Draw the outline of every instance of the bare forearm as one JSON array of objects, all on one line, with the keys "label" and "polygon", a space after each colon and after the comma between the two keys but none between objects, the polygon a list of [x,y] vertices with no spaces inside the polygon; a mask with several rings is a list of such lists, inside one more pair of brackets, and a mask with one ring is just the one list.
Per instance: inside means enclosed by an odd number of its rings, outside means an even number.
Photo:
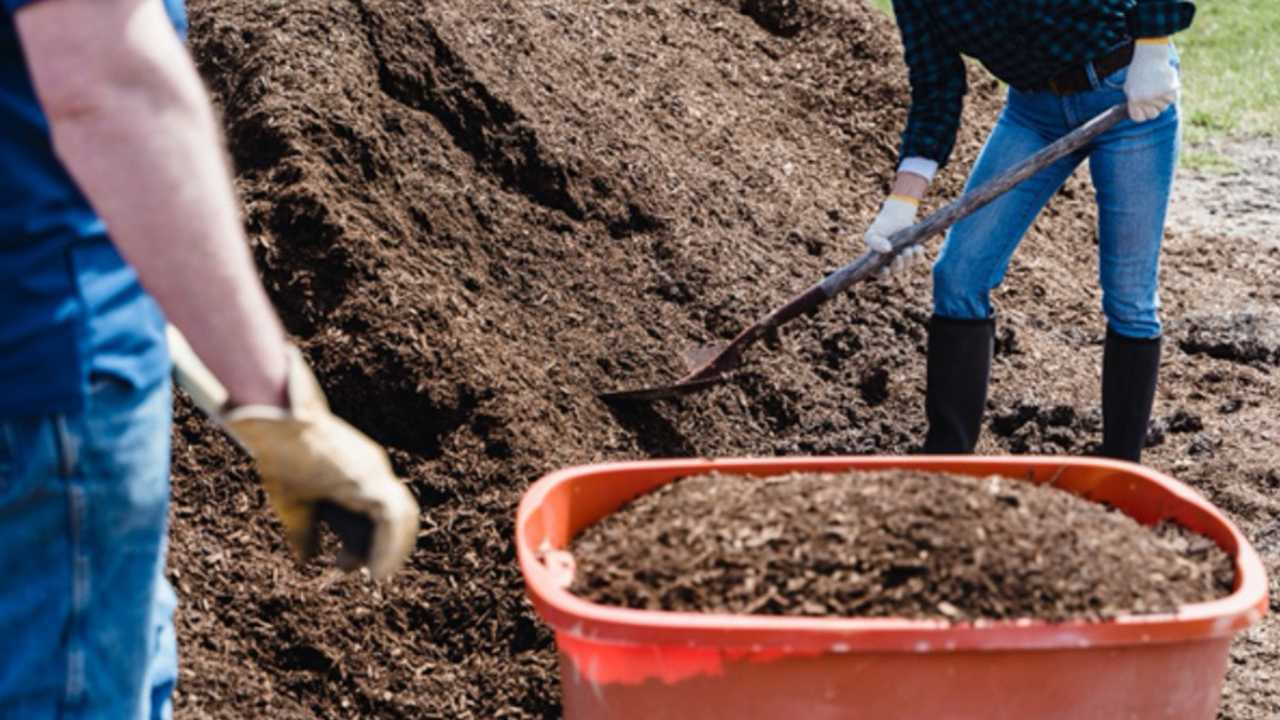
[{"label": "bare forearm", "polygon": [[144,285],[240,403],[278,402],[285,377],[283,336],[252,266],[209,113],[195,107],[150,108],[144,99],[122,97],[101,111],[54,125],[54,138],[59,154],[105,221],[120,252],[137,271]]},{"label": "bare forearm", "polygon": [[896,175],[891,192],[894,195],[909,197],[919,201],[927,191],[929,181],[922,176],[912,172],[904,172],[900,171]]},{"label": "bare forearm", "polygon": [[[158,3],[87,0],[114,6],[127,15],[118,19],[133,37],[133,43],[104,48],[111,71],[74,103],[55,97],[47,106],[56,152],[108,226],[115,244],[168,315],[227,388],[235,402],[278,404],[282,398],[286,355],[281,327],[257,278],[245,240],[213,113],[190,59],[170,29]],[[38,92],[41,86],[40,62],[31,62]],[[73,4],[77,0],[49,0]]]}]

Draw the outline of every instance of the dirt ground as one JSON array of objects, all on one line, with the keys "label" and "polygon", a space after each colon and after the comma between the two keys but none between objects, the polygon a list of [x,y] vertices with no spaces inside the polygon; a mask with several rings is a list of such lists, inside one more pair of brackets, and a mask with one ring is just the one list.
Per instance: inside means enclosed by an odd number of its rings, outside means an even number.
[{"label": "dirt ground", "polygon": [[[558,718],[558,684],[551,638],[525,602],[511,542],[515,507],[523,488],[551,468],[609,458],[910,452],[923,434],[923,346],[929,287],[927,272],[858,290],[756,351],[739,382],[687,400],[623,409],[599,403],[595,391],[673,378],[682,346],[723,338],[851,256],[886,187],[908,97],[898,41],[887,20],[856,0],[636,0],[608,2],[476,0],[466,3],[347,0],[191,0],[192,48],[223,115],[254,249],[270,293],[340,413],[386,445],[426,511],[418,546],[406,572],[381,587],[319,567],[294,568],[243,457],[182,403],[175,435],[172,578],[179,591],[183,664],[176,704],[179,718]],[[1196,486],[1238,520],[1280,578],[1280,486],[1274,413],[1280,349],[1276,245],[1226,236],[1214,224],[1170,230],[1163,270],[1167,349],[1148,462]],[[1000,339],[983,452],[1081,452],[1096,442],[1102,334],[1088,185],[1077,178],[1057,197],[1028,237],[998,295]],[[1222,715],[1233,720],[1273,720],[1280,707],[1280,620],[1273,614],[1237,642]],[[956,159],[935,185],[934,199],[954,197],[1000,102],[996,84],[975,70]]]},{"label": "dirt ground", "polygon": [[1199,170],[1183,169],[1178,177],[1169,223],[1183,231],[1236,241],[1280,243],[1280,139],[1261,137],[1244,139],[1230,138],[1213,141],[1189,150],[1220,158],[1217,164]]}]

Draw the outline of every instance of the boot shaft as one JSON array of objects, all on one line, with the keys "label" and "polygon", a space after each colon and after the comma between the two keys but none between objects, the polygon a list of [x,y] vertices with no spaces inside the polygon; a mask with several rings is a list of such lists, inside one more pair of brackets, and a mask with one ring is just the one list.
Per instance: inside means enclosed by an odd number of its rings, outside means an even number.
[{"label": "boot shaft", "polygon": [[973,452],[979,437],[986,400],[994,345],[995,329],[994,320],[956,320],[935,315],[930,320],[928,343],[926,409],[929,427],[923,451],[929,454],[960,454]]},{"label": "boot shaft", "polygon": [[1103,437],[1101,455],[1138,463],[1145,443],[1156,389],[1161,353],[1161,338],[1135,339],[1118,335],[1108,328],[1104,349],[1102,381]]}]

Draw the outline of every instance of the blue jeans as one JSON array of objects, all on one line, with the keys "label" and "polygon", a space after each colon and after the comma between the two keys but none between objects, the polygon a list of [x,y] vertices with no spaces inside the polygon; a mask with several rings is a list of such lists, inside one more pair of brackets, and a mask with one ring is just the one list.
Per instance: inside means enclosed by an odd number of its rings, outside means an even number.
[{"label": "blue jeans", "polygon": [[[1105,318],[1116,333],[1131,338],[1153,338],[1161,335],[1158,292],[1159,255],[1179,145],[1179,110],[1175,104],[1153,120],[1141,124],[1126,119],[1081,150],[1048,167],[957,224],[949,232],[933,269],[934,314],[953,319],[986,319],[993,316],[989,293],[1002,282],[1011,256],[1038,213],[1083,160],[1088,159],[1097,199],[1100,274]],[[1094,78],[1094,90],[1062,98],[1048,92],[1023,92],[1011,89],[1005,107],[975,165],[966,187],[971,189],[987,181],[1125,98],[1123,89],[1127,68],[1102,79]],[[1086,238],[1064,238],[1060,241],[1086,242]]]},{"label": "blue jeans", "polygon": [[166,548],[171,400],[168,380],[144,391],[105,377],[95,381],[82,413],[0,420],[0,617],[0,719],[95,718],[118,720],[171,717],[170,695],[177,677],[176,644],[172,620],[176,597],[163,575]]}]

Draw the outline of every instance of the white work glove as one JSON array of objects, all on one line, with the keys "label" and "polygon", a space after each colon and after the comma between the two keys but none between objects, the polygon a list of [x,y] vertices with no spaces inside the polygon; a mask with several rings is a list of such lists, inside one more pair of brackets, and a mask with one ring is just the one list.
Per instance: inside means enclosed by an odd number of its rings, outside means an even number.
[{"label": "white work glove", "polygon": [[287,541],[304,561],[317,553],[319,510],[327,504],[363,525],[358,532],[367,530],[367,547],[345,547],[338,560],[346,570],[367,566],[374,579],[386,578],[402,565],[416,545],[419,508],[412,494],[394,474],[383,448],[349,424],[332,414],[320,387],[297,349],[290,347],[287,395],[290,407],[285,409],[269,406],[237,406],[222,412],[218,420],[252,456],[270,502],[283,524]]},{"label": "white work glove", "polygon": [[1177,73],[1171,63],[1172,45],[1167,38],[1147,38],[1136,41],[1133,57],[1127,73],[1124,89],[1131,119],[1136,122],[1145,122],[1155,118],[1178,99],[1180,85]]},{"label": "white work glove", "polygon": [[[885,202],[877,216],[864,235],[864,243],[873,251],[880,253],[889,253],[892,249],[889,238],[897,232],[914,224],[918,207],[918,201],[898,195],[891,195]],[[881,274],[886,276],[900,271],[919,260],[923,257],[923,248],[918,244],[903,249],[892,261],[881,270]]]}]

